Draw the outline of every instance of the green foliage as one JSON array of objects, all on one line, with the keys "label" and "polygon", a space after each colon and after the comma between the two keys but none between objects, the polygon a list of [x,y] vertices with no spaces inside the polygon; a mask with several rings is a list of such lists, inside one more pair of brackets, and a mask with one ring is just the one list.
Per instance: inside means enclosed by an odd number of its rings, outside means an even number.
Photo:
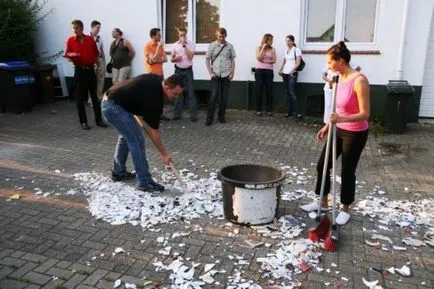
[{"label": "green foliage", "polygon": [[34,39],[34,34],[40,24],[51,11],[43,12],[43,9],[47,2],[47,0],[0,0],[0,62],[8,61],[21,60],[32,62],[36,62],[38,56],[35,52]]}]

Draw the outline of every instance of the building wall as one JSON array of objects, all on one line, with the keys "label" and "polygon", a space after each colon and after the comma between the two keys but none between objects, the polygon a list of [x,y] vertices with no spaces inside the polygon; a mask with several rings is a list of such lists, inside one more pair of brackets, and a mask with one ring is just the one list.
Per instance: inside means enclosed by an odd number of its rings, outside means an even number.
[{"label": "building wall", "polygon": [[[304,45],[300,40],[304,27],[304,0],[275,0],[271,1],[255,0],[221,0],[220,15],[220,24],[228,30],[227,40],[233,44],[237,53],[235,81],[240,82],[239,89],[231,90],[230,98],[238,98],[240,103],[248,103],[245,99],[247,95],[239,96],[240,91],[248,92],[246,82],[254,80],[250,70],[255,63],[255,49],[259,44],[264,33],[274,34],[274,44],[277,54],[275,81],[281,83],[281,78],[277,75],[277,71],[282,62],[285,46],[284,38],[288,34],[293,34],[299,47],[304,51],[304,58],[307,64],[304,70],[299,77],[299,82],[321,88],[321,71],[324,66],[324,54],[317,52],[326,50],[329,45],[317,46]],[[38,33],[40,51],[48,51],[48,54],[57,52],[63,48],[66,38],[71,35],[70,21],[74,18],[82,19],[89,31],[89,24],[94,18],[102,22],[102,35],[107,52],[111,41],[111,32],[114,27],[120,27],[124,32],[124,36],[132,42],[137,54],[133,62],[132,75],[144,73],[143,62],[143,46],[149,37],[148,32],[150,28],[159,26],[158,7],[158,0],[134,0],[122,1],[110,0],[74,1],[50,0],[45,8],[54,8],[40,27]],[[378,0],[379,4],[375,43],[371,45],[348,44],[349,48],[363,53],[353,55],[352,59],[362,67],[362,72],[366,74],[371,84],[381,87],[396,76],[403,11],[405,0]],[[404,78],[411,84],[419,87],[422,85],[426,56],[429,31],[434,0],[409,1],[409,11],[404,56]],[[204,55],[197,55],[194,59],[194,72],[196,80],[209,80]],[[72,65],[64,60],[59,60],[63,63],[67,77],[73,75]],[[173,73],[173,65],[167,62],[164,66],[166,74]],[[276,103],[283,103],[283,96],[279,95]],[[379,54],[364,54],[363,51],[371,53],[374,51]],[[198,84],[205,89],[207,84]],[[386,96],[380,95],[383,101]],[[165,49],[170,49],[170,43]],[[414,105],[419,103],[417,99]]]}]

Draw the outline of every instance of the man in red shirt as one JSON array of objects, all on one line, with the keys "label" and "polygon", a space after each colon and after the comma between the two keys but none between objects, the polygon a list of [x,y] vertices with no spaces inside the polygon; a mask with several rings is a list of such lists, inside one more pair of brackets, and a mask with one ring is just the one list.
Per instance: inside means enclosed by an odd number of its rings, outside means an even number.
[{"label": "man in red shirt", "polygon": [[75,73],[74,75],[76,84],[75,95],[76,103],[81,127],[85,130],[90,130],[90,126],[88,125],[85,107],[85,103],[90,95],[92,101],[95,117],[96,125],[102,127],[108,127],[103,121],[102,118],[100,103],[98,99],[96,90],[97,86],[95,70],[94,69],[99,53],[95,42],[92,36],[86,35],[83,34],[83,22],[79,20],[74,20],[72,23],[72,29],[75,35],[69,38],[66,43],[65,53],[64,57],[73,63],[75,68]]}]

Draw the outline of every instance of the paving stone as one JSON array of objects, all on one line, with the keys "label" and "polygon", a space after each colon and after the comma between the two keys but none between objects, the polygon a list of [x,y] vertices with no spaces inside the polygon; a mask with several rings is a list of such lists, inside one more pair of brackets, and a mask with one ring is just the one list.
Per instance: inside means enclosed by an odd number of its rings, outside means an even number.
[{"label": "paving stone", "polygon": [[100,280],[104,279],[104,275],[105,277],[108,273],[108,271],[107,270],[97,269],[89,276],[83,281],[83,284],[90,285],[96,285]]},{"label": "paving stone", "polygon": [[7,276],[13,272],[14,270],[15,272],[15,268],[5,267],[0,267],[0,279],[1,279]]},{"label": "paving stone", "polygon": [[26,254],[26,252],[22,251],[16,251],[10,255],[10,257],[15,258],[19,258]]},{"label": "paving stone", "polygon": [[3,249],[1,250],[0,251],[0,260],[4,258],[5,257],[9,256],[15,252],[14,250],[10,249]]},{"label": "paving stone", "polygon": [[39,266],[34,269],[35,272],[42,273],[46,272],[49,269],[57,263],[59,262],[59,260],[50,258],[45,261]]},{"label": "paving stone", "polygon": [[45,274],[50,276],[54,276],[63,280],[67,280],[71,278],[71,277],[75,273],[70,270],[54,267],[52,267],[46,271]]},{"label": "paving stone", "polygon": [[22,277],[23,276],[32,270],[39,265],[36,263],[30,262],[28,262],[16,270],[11,274],[10,273],[9,277],[18,278]]},{"label": "paving stone", "polygon": [[30,284],[28,285],[23,289],[39,289],[42,287],[34,284]]},{"label": "paving stone", "polygon": [[72,264],[72,262],[65,261],[61,261],[57,263],[56,266],[57,267],[65,269],[71,266]]},{"label": "paving stone", "polygon": [[21,259],[9,257],[6,257],[0,260],[0,265],[4,265],[14,267],[19,267],[23,266],[26,262],[26,261]]},{"label": "paving stone", "polygon": [[18,281],[19,280],[7,279],[2,279],[4,280],[0,280],[0,288],[11,289],[20,289],[25,288],[28,284],[29,283]]},{"label": "paving stone", "polygon": [[21,258],[25,260],[31,261],[37,263],[41,263],[47,260],[48,258],[44,256],[34,254],[30,253],[28,253],[21,257]]},{"label": "paving stone", "polygon": [[79,285],[86,277],[87,279],[87,275],[77,274],[75,274],[67,281],[63,284],[66,288],[75,288],[75,286]]},{"label": "paving stone", "polygon": [[30,283],[34,283],[40,285],[44,285],[50,281],[51,280],[51,276],[49,276],[33,272],[28,272],[27,274],[23,276],[23,278],[30,281]]},{"label": "paving stone", "polygon": [[65,282],[65,280],[57,279],[55,280],[50,280],[46,285],[41,288],[44,289],[57,289],[58,287],[59,286],[64,284]]}]

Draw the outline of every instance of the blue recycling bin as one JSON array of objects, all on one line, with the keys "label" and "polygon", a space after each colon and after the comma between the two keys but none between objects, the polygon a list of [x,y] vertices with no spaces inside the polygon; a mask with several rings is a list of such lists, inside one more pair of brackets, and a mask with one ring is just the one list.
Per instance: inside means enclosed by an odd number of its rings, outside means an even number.
[{"label": "blue recycling bin", "polygon": [[35,78],[31,71],[31,65],[25,61],[16,61],[10,62],[0,63],[0,100],[1,112],[22,113],[31,111],[34,102],[32,94],[32,89],[35,82]]}]

